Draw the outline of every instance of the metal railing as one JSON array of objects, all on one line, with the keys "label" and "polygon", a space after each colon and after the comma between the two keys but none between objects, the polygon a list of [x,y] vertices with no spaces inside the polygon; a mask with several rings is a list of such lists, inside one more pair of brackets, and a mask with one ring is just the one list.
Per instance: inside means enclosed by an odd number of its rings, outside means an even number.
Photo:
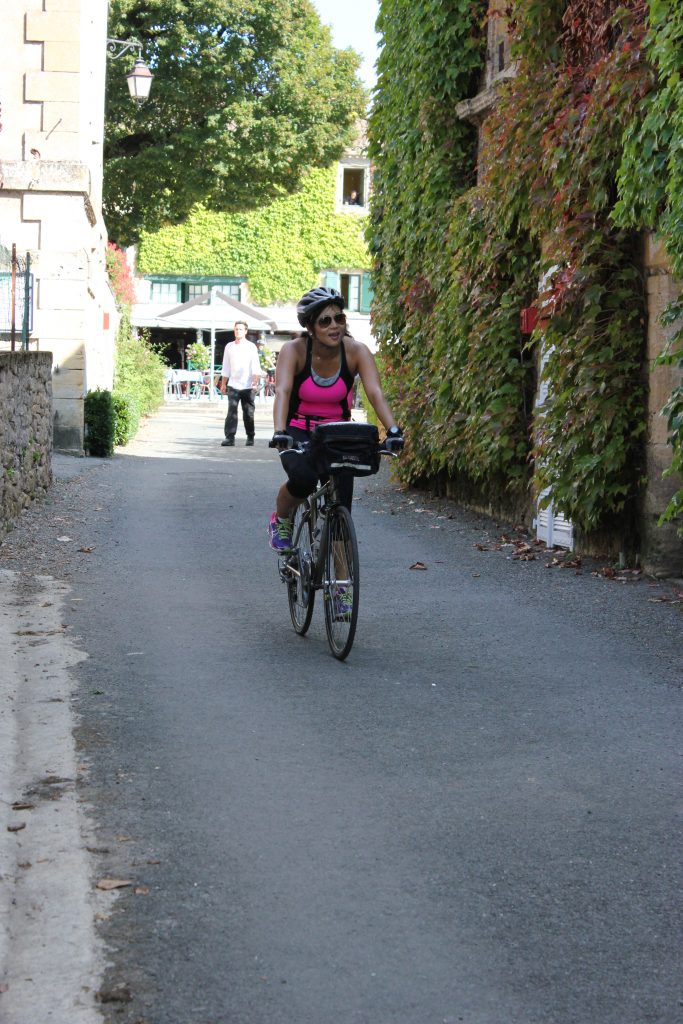
[{"label": "metal railing", "polygon": [[31,272],[31,257],[28,251],[22,259],[17,253],[16,244],[13,244],[11,250],[0,244],[0,334],[9,337],[12,352],[16,350],[19,336],[22,351],[27,351],[29,347],[29,336],[32,330],[33,308],[33,276]]}]

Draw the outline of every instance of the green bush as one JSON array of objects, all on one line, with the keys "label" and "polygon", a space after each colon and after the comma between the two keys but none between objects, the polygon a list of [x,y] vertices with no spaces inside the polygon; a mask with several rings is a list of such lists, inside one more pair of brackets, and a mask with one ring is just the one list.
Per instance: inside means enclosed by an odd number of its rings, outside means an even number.
[{"label": "green bush", "polygon": [[85,444],[90,456],[108,457],[113,454],[114,446],[115,422],[114,402],[110,391],[97,389],[89,392],[85,395],[84,408],[85,432]]},{"label": "green bush", "polygon": [[186,355],[188,362],[188,368],[196,370],[208,370],[210,363],[210,348],[206,345],[200,342],[195,342],[187,347]]},{"label": "green bush", "polygon": [[112,396],[114,409],[115,422],[114,441],[116,445],[125,446],[136,434],[140,419],[140,411],[138,403],[135,397],[126,393],[115,391]]},{"label": "green bush", "polygon": [[122,317],[117,338],[114,380],[114,390],[116,394],[128,396],[137,405],[137,417],[151,414],[162,404],[164,397],[164,387],[166,366],[162,358],[149,343],[145,335],[138,337],[131,328],[129,315],[126,310]]}]

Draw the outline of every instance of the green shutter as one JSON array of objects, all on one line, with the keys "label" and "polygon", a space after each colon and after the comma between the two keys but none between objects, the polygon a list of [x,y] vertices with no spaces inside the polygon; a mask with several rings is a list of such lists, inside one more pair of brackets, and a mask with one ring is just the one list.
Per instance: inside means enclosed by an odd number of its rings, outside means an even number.
[{"label": "green shutter", "polygon": [[330,271],[324,271],[324,286],[328,288],[332,288],[338,291],[340,290],[340,282],[339,273],[334,271],[328,270]]},{"label": "green shutter", "polygon": [[369,272],[362,275],[361,290],[360,312],[367,314],[370,313],[374,294],[372,283],[372,276]]}]

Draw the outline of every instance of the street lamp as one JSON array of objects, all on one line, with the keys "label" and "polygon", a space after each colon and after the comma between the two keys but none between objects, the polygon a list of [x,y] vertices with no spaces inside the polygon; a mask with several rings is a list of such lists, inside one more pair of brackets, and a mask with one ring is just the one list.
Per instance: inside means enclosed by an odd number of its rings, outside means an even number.
[{"label": "street lamp", "polygon": [[137,40],[133,38],[128,40],[107,39],[107,49],[111,59],[116,60],[130,50],[137,49],[138,53],[133,69],[126,77],[131,97],[137,104],[142,104],[149,96],[153,75],[146,63],[142,59],[142,44]]}]

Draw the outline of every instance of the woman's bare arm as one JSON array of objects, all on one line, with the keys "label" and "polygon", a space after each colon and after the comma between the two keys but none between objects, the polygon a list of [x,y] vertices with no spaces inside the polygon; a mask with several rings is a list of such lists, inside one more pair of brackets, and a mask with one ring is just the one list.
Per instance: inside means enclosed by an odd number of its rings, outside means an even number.
[{"label": "woman's bare arm", "polygon": [[368,348],[363,343],[357,343],[356,355],[357,361],[357,367],[366,395],[378,417],[386,429],[396,425],[396,421],[382,390],[379,374],[374,357]]}]

